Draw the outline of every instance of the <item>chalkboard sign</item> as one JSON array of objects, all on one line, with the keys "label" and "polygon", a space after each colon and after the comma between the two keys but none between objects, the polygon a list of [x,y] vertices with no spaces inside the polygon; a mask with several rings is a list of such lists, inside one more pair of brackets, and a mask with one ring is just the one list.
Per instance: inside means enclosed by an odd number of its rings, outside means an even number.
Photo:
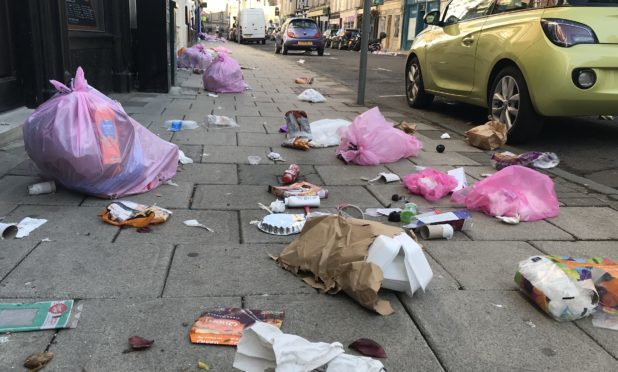
[{"label": "chalkboard sign", "polygon": [[93,0],[66,0],[67,21],[69,29],[86,30],[99,30],[98,24],[97,22],[96,5]]}]

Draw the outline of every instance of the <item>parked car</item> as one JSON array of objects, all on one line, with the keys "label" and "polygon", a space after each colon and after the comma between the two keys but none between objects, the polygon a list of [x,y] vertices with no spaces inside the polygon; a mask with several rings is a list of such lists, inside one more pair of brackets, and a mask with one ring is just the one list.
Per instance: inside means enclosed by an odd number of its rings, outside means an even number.
[{"label": "parked car", "polygon": [[326,47],[330,47],[332,42],[332,40],[336,34],[338,30],[339,29],[328,29],[324,31],[322,37],[324,41],[324,46]]},{"label": "parked car", "polygon": [[407,101],[411,107],[424,108],[430,105],[436,95],[488,108],[490,114],[507,125],[509,143],[522,142],[536,135],[541,129],[544,117],[557,116],[584,116],[616,113],[618,105],[618,34],[615,29],[618,16],[618,2],[602,0],[556,0],[552,1],[504,0],[452,0],[441,15],[438,11],[427,12],[424,19],[428,27],[415,38],[407,60],[405,77]]},{"label": "parked car", "polygon": [[313,19],[305,18],[291,18],[282,25],[281,30],[277,35],[275,41],[275,53],[279,53],[288,54],[288,50],[300,50],[311,51],[316,50],[319,56],[322,56],[324,51],[324,43],[318,25]]},{"label": "parked car", "polygon": [[341,50],[347,48],[349,40],[353,39],[360,36],[360,31],[356,29],[339,29],[336,34],[331,43],[331,48],[336,48]]}]

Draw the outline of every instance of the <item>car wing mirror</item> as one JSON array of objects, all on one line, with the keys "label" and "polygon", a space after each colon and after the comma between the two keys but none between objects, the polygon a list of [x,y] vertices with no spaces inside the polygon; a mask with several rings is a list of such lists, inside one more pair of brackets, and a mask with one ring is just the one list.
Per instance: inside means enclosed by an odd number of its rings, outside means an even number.
[{"label": "car wing mirror", "polygon": [[437,11],[431,11],[425,15],[423,19],[425,24],[430,25],[439,26],[443,26],[443,24],[440,20],[440,12],[436,10]]}]

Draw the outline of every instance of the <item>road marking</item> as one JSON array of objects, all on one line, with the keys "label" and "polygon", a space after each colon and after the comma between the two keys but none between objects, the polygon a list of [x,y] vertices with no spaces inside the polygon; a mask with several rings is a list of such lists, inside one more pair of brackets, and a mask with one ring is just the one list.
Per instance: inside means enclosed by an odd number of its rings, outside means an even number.
[{"label": "road marking", "polygon": [[372,70],[379,71],[384,71],[391,72],[393,71],[385,68],[377,67],[379,68],[375,68]]}]

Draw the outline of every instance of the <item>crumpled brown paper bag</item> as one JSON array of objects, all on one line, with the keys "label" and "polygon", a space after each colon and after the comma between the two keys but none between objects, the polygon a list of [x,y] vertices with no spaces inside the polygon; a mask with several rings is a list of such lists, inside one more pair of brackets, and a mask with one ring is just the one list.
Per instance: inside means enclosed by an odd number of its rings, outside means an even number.
[{"label": "crumpled brown paper bag", "polygon": [[485,124],[472,128],[465,133],[469,144],[476,147],[486,150],[493,150],[502,146],[507,142],[507,125],[496,120],[490,120]]},{"label": "crumpled brown paper bag", "polygon": [[389,315],[394,311],[389,302],[380,298],[378,294],[383,278],[383,273],[380,267],[372,263],[366,262],[369,247],[378,235],[393,237],[404,232],[401,228],[389,226],[377,222],[331,215],[312,218],[307,221],[299,237],[287,246],[275,260],[285,269],[295,273],[302,272],[313,273],[313,276],[307,276],[304,281],[316,289],[333,294],[342,290],[366,308],[373,310],[382,315]]}]

